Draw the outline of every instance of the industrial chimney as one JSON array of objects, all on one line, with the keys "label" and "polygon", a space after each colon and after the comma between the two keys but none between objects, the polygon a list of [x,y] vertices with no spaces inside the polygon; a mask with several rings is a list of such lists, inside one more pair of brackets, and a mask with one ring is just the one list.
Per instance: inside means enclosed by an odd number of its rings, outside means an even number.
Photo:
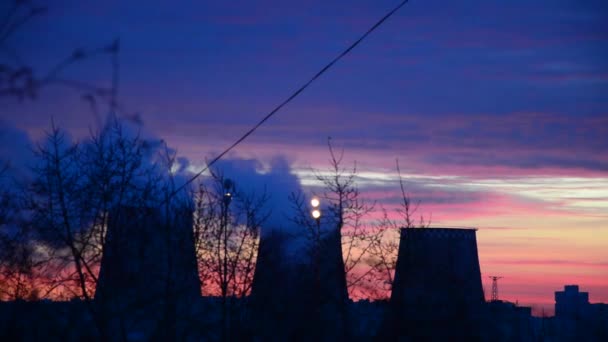
[{"label": "industrial chimney", "polygon": [[480,338],[480,321],[482,314],[484,299],[476,241],[476,229],[430,228],[402,228],[396,270],[389,307],[382,332],[382,337],[393,340],[476,340]]}]

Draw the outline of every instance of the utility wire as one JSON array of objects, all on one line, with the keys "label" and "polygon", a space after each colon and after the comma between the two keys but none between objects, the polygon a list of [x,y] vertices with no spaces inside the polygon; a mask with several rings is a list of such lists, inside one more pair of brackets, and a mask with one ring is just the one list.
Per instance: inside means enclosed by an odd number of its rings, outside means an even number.
[{"label": "utility wire", "polygon": [[341,59],[347,55],[369,35],[385,22],[389,18],[410,0],[404,0],[385,15],[370,28],[358,39],[346,49],[326,65],[310,79],[299,88],[290,96],[277,106],[235,142],[209,162],[208,161],[207,166],[197,173],[186,182],[170,194],[165,201],[167,201],[195,180],[213,165],[258,129],[262,125],[276,113],[300,94],[311,84],[328,70]]}]

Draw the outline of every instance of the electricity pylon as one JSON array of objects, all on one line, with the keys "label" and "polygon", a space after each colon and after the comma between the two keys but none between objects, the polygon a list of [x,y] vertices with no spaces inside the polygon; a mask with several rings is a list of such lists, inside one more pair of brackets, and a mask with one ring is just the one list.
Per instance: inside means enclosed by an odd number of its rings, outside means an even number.
[{"label": "electricity pylon", "polygon": [[498,301],[498,279],[504,278],[501,276],[489,276],[490,279],[492,279],[492,288],[491,301]]}]

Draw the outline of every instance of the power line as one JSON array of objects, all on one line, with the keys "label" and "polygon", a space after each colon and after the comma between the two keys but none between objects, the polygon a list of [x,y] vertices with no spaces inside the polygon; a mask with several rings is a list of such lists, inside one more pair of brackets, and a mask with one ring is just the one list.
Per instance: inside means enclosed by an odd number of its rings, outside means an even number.
[{"label": "power line", "polygon": [[370,34],[385,22],[389,18],[410,0],[404,0],[385,15],[370,28],[358,39],[346,49],[326,65],[310,79],[299,88],[264,117],[235,142],[208,163],[207,166],[197,173],[177,189],[170,194],[166,200],[168,200],[195,180],[229,152],[242,142],[259,128],[263,124],[281,109],[295,98],[307,88],[311,84],[328,70],[341,59],[353,50],[358,45]]}]

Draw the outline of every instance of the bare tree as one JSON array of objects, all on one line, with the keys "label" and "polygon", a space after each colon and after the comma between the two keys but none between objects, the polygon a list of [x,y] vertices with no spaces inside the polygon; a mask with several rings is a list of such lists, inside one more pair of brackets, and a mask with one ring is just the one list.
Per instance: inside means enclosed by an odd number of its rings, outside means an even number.
[{"label": "bare tree", "polygon": [[199,258],[201,277],[203,281],[203,291],[211,295],[240,297],[249,294],[259,239],[259,231],[269,214],[264,207],[269,197],[266,193],[259,195],[245,193],[236,188],[235,184],[218,173],[213,173],[213,182],[210,186],[200,183],[196,198],[195,242]]},{"label": "bare tree", "polygon": [[343,166],[344,149],[338,153],[334,150],[329,137],[328,142],[328,148],[330,156],[329,169],[326,173],[315,172],[316,179],[323,184],[323,189],[319,196],[324,203],[326,201],[329,214],[327,219],[339,233],[342,244],[342,254],[344,261],[344,270],[346,277],[346,283],[350,294],[365,281],[367,271],[360,269],[365,267],[363,262],[368,251],[372,247],[375,237],[370,235],[364,221],[365,217],[374,210],[375,203],[370,203],[364,200],[356,183],[357,179],[357,166],[355,161],[351,169]]},{"label": "bare tree", "polygon": [[[64,76],[64,71],[73,65],[99,55],[111,55],[115,77],[117,72],[117,57],[119,50],[119,44],[118,39],[104,47],[89,50],[77,48],[65,58],[59,61],[46,72],[37,72],[35,67],[26,63],[18,51],[11,46],[11,40],[19,30],[28,25],[31,21],[44,15],[48,12],[48,7],[36,5],[33,1],[13,0],[11,4],[7,4],[7,13],[0,18],[0,97],[12,97],[22,101],[28,99],[36,99],[41,89],[50,85],[59,85],[73,89],[81,93],[84,100],[90,103],[96,115],[96,101],[106,103],[113,107],[117,108],[116,97],[116,81],[109,87],[103,87],[76,79],[69,79]],[[97,115],[98,124],[102,125],[101,120]]]},{"label": "bare tree", "polygon": [[89,235],[87,229],[91,221],[88,208],[83,208],[82,203],[86,201],[83,197],[84,188],[82,171],[79,167],[79,145],[67,141],[65,135],[53,125],[51,131],[47,132],[47,139],[45,144],[39,144],[35,152],[39,162],[34,169],[36,177],[29,190],[31,195],[28,202],[28,208],[32,214],[32,224],[36,227],[40,238],[64,252],[60,257],[67,261],[75,272],[76,277],[72,279],[78,290],[78,296],[86,300],[93,314],[99,330],[103,337],[103,325],[96,315],[91,303],[92,295],[97,278],[93,262],[90,258],[91,246],[98,244],[85,238]]},{"label": "bare tree", "polygon": [[266,192],[261,194],[247,193],[239,189],[233,181],[224,177],[221,173],[212,172],[211,184],[200,183],[199,188],[195,196],[195,243],[199,266],[199,273],[202,282],[203,292],[208,295],[221,297],[221,329],[222,339],[229,339],[228,334],[234,318],[234,298],[244,297],[250,293],[251,289],[259,245],[259,239],[260,229],[271,213],[265,210],[265,206],[269,198]]},{"label": "bare tree", "polygon": [[[4,6],[7,11],[0,18],[0,98],[15,98],[19,100],[36,99],[41,89],[54,84],[77,90],[90,105],[101,131],[92,136],[86,147],[89,151],[84,151],[82,146],[65,141],[65,136],[54,125],[48,134],[46,143],[37,147],[35,153],[41,163],[34,168],[35,180],[23,193],[30,223],[22,222],[18,230],[21,237],[35,225],[52,226],[52,231],[38,230],[38,236],[28,236],[27,241],[20,242],[21,262],[25,262],[26,247],[36,251],[28,257],[36,259],[29,262],[36,264],[36,282],[44,286],[43,295],[62,296],[76,296],[82,298],[90,298],[94,290],[98,262],[103,248],[104,232],[108,212],[105,204],[116,201],[106,194],[116,190],[106,186],[96,187],[108,179],[98,179],[91,176],[96,172],[110,178],[116,177],[108,167],[116,155],[96,155],[92,158],[86,153],[95,152],[93,147],[126,147],[117,141],[109,142],[115,138],[116,119],[104,128],[98,112],[97,102],[107,104],[114,119],[119,108],[116,98],[117,92],[119,40],[105,46],[92,49],[77,48],[46,71],[42,71],[26,62],[18,50],[14,49],[15,39],[20,39],[18,33],[34,20],[48,13],[48,7],[37,5],[35,0],[14,0]],[[79,80],[66,78],[64,72],[72,66],[99,55],[110,56],[112,61],[112,81],[110,87],[102,87]],[[83,159],[85,157],[99,167],[95,172]],[[53,235],[61,239],[44,240]],[[79,212],[75,209],[78,204],[83,211]],[[64,248],[57,248],[59,240]],[[43,197],[47,199],[46,203],[40,202]],[[43,242],[31,242],[37,238]],[[76,292],[73,285],[79,288]]]},{"label": "bare tree", "polygon": [[110,219],[119,219],[108,215],[112,210],[126,204],[144,206],[154,200],[158,177],[153,171],[154,166],[149,166],[144,162],[145,144],[137,137],[125,135],[119,122],[115,121],[108,124],[102,131],[79,144],[68,140],[65,134],[53,124],[44,141],[35,148],[36,161],[33,170],[33,180],[24,191],[25,203],[28,219],[23,229],[32,230],[32,243],[36,251],[35,259],[39,280],[44,286],[44,296],[50,295],[56,299],[58,292],[68,297],[77,297],[83,299],[95,321],[102,338],[106,337],[104,330],[103,315],[92,304],[98,281],[99,267],[104,250],[107,226]]},{"label": "bare tree", "polygon": [[373,225],[369,227],[370,244],[367,251],[366,262],[370,267],[366,275],[367,282],[363,288],[367,297],[378,299],[387,299],[390,297],[398,255],[399,247],[400,230],[411,228],[428,228],[430,225],[430,220],[426,221],[422,215],[417,222],[414,217],[418,209],[420,202],[412,203],[410,196],[407,192],[401,172],[399,161],[396,159],[396,169],[399,181],[400,197],[400,204],[396,211],[398,218],[393,220],[390,214],[385,208],[381,208],[382,212],[382,217]]},{"label": "bare tree", "polygon": [[[326,206],[327,213],[322,219],[340,233],[345,274],[349,295],[354,298],[389,299],[399,247],[400,228],[428,227],[429,223],[421,216],[418,222],[415,217],[420,202],[413,203],[406,189],[398,161],[395,166],[399,178],[400,204],[396,211],[398,218],[394,219],[389,211],[380,206],[382,217],[374,223],[368,218],[375,210],[376,204],[365,201],[357,185],[357,172],[356,161],[350,169],[343,166],[344,150],[336,152],[328,138],[329,160],[329,169],[322,172],[314,169],[315,178],[323,185],[320,193],[316,194]],[[307,203],[302,194],[293,194],[290,199],[297,214],[294,221],[297,225],[307,228],[309,238],[313,241],[318,238],[315,232],[315,222],[310,217]]]},{"label": "bare tree", "polygon": [[[338,239],[341,243],[341,252],[346,284],[350,295],[354,295],[367,279],[369,271],[365,261],[369,250],[373,245],[378,236],[372,236],[365,222],[366,216],[373,212],[375,205],[364,200],[357,185],[357,166],[355,161],[350,169],[343,166],[344,150],[336,152],[329,137],[328,148],[330,157],[328,169],[323,171],[313,170],[316,179],[321,185],[321,189],[318,193],[313,192],[312,196],[321,199],[323,213],[319,222],[323,222],[323,227],[317,225],[310,215],[308,203],[304,195],[300,193],[291,195],[290,200],[296,214],[292,220],[296,225],[306,228],[308,238],[311,242],[310,247],[318,246],[322,235],[331,231],[338,235]],[[313,259],[315,254],[315,248],[311,248],[310,252]]]},{"label": "bare tree", "polygon": [[[0,299],[11,300],[36,299],[38,296],[38,290],[34,281],[35,271],[32,246],[25,231],[20,230],[18,216],[20,211],[18,204],[15,200],[15,194],[4,188],[0,188]],[[0,179],[8,169],[8,165],[0,171]]]},{"label": "bare tree", "polygon": [[[350,169],[342,165],[344,151],[336,152],[329,137],[328,148],[330,157],[328,170],[321,171],[313,170],[316,179],[321,185],[321,189],[312,196],[318,198],[320,203],[321,217],[313,218],[308,205],[310,198],[306,199],[302,193],[291,194],[290,201],[295,212],[292,221],[307,232],[310,269],[314,274],[312,299],[316,302],[309,310],[316,311],[317,322],[313,324],[316,338],[329,334],[337,338],[348,339],[349,323],[347,304],[349,293],[356,289],[363,278],[359,274],[360,268],[365,267],[364,258],[370,245],[371,239],[365,231],[364,218],[373,210],[374,204],[364,201],[356,183],[357,169],[356,161]],[[328,325],[329,318],[333,316],[334,324]]]}]

